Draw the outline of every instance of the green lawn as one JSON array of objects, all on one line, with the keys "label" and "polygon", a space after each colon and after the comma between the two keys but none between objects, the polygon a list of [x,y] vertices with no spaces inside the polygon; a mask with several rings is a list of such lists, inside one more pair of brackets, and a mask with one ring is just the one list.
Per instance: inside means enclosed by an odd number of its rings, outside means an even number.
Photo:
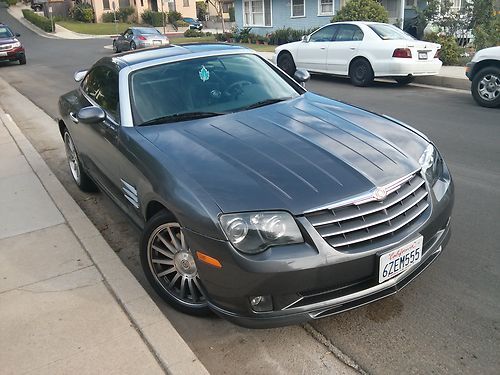
[{"label": "green lawn", "polygon": [[[129,27],[133,25],[126,23],[117,23],[115,28],[115,24],[111,23],[85,23],[69,21],[59,21],[56,23],[63,27],[77,33],[95,35],[111,35],[124,32]],[[188,43],[192,43],[215,42],[215,36],[205,36],[203,37],[169,37],[172,44]],[[273,52],[276,47],[277,46],[252,44],[234,43],[260,52]]]},{"label": "green lawn", "polygon": [[124,32],[131,25],[127,23],[117,23],[115,28],[115,23],[84,23],[78,22],[60,21],[56,23],[65,28],[77,33],[95,35],[110,35]]}]

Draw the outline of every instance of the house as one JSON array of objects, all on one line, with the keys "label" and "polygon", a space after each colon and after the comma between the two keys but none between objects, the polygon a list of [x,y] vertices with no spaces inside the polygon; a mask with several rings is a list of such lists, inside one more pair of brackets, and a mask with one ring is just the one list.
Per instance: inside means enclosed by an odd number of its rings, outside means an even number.
[{"label": "house", "polygon": [[175,0],[170,1],[154,0],[85,0],[83,1],[90,4],[93,6],[95,14],[96,22],[102,22],[102,17],[103,13],[110,12],[114,9],[118,10],[120,8],[132,6],[134,7],[136,16],[138,21],[141,22],[141,16],[143,12],[147,10],[158,11],[163,11],[167,12],[173,10],[180,12],[183,17],[191,17],[196,18],[196,4],[195,0]]},{"label": "house", "polygon": [[[238,28],[251,27],[253,32],[259,34],[265,34],[281,28],[288,27],[295,29],[307,29],[324,25],[330,22],[331,18],[337,11],[343,7],[348,0],[235,0],[235,18]],[[420,8],[425,7],[427,1],[423,0],[378,0],[389,13],[389,23],[403,27],[404,20],[414,18],[416,14],[415,7]],[[452,10],[458,10],[466,0],[453,0]]]}]

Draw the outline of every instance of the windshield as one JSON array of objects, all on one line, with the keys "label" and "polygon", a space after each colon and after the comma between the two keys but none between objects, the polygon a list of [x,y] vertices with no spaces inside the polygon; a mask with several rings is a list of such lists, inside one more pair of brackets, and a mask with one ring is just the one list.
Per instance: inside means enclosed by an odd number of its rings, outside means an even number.
[{"label": "windshield", "polygon": [[12,32],[6,27],[4,26],[0,26],[0,38],[12,38],[14,36]]},{"label": "windshield", "polygon": [[135,30],[140,34],[160,34],[160,33],[157,29],[153,28],[136,28]]},{"label": "windshield", "polygon": [[196,21],[192,18],[185,18],[183,19],[184,21],[189,23],[190,22],[194,22]]},{"label": "windshield", "polygon": [[415,38],[395,26],[391,25],[381,24],[372,24],[368,26],[382,39],[385,40],[415,40]]},{"label": "windshield", "polygon": [[271,104],[299,96],[304,91],[297,85],[295,89],[289,82],[259,57],[251,54],[216,56],[180,61],[142,69],[131,74],[130,85],[132,110],[135,124],[140,125],[171,122],[220,115]]}]

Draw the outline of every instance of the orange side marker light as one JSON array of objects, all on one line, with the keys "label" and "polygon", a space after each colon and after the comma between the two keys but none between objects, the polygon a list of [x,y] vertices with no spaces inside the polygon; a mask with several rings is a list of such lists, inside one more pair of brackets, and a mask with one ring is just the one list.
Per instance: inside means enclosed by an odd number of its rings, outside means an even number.
[{"label": "orange side marker light", "polygon": [[220,262],[216,259],[205,254],[199,251],[197,251],[196,254],[199,260],[213,266],[217,268],[222,268],[222,266]]}]

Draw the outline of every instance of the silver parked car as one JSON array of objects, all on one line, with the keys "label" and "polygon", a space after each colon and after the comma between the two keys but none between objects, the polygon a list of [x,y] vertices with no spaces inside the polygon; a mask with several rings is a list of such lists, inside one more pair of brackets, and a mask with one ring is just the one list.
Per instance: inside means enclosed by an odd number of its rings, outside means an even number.
[{"label": "silver parked car", "polygon": [[168,37],[160,33],[156,28],[150,27],[130,27],[122,34],[113,40],[113,49],[115,53],[149,47],[158,47],[167,45],[170,43]]}]

